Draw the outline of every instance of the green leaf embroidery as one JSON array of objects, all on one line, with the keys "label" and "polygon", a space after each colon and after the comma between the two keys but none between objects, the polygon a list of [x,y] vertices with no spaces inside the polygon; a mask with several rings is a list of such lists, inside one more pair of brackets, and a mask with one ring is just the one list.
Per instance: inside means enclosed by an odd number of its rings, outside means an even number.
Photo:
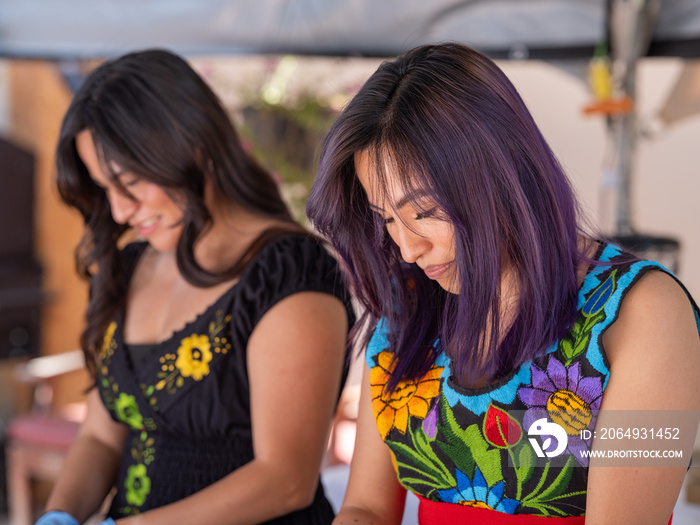
[{"label": "green leaf embroidery", "polygon": [[534,471],[535,466],[534,453],[532,449],[528,444],[522,443],[517,453],[518,457],[518,463],[514,470],[518,481],[518,487],[516,499],[520,500],[522,493],[522,485],[530,479]]},{"label": "green leaf embroidery", "polygon": [[574,460],[573,456],[569,456],[565,465],[555,479],[549,486],[547,489],[537,496],[536,500],[541,502],[546,501],[550,501],[554,497],[561,495],[568,486],[573,473],[573,466]]},{"label": "green leaf embroidery", "polygon": [[[427,478],[431,481],[430,485],[442,488],[453,487],[456,481],[431,449],[430,453],[423,455],[420,450],[415,450],[408,446],[402,443],[391,441],[386,441],[387,444],[394,453],[396,460],[397,466],[411,469],[421,473],[423,477]],[[400,456],[408,459],[409,463],[400,460]]]},{"label": "green leaf embroidery", "polygon": [[448,424],[438,429],[438,436],[444,436],[447,440],[448,445],[440,448],[449,453],[457,468],[463,472],[473,473],[477,464],[490,487],[503,480],[500,450],[489,446],[482,434],[480,426],[475,423],[465,429],[460,427],[447,403],[442,406],[443,420]]},{"label": "green leaf embroidery", "polygon": [[575,356],[574,351],[574,347],[569,339],[563,339],[561,342],[561,350],[568,363]]}]

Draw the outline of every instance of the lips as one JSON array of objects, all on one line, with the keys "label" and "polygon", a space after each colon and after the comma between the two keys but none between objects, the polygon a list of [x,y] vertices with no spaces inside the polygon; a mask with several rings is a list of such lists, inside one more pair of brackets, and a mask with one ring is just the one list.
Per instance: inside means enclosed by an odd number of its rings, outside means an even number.
[{"label": "lips", "polygon": [[430,265],[423,269],[427,277],[431,279],[436,280],[444,276],[448,271],[452,265],[452,262],[438,265]]},{"label": "lips", "polygon": [[133,227],[138,230],[138,231],[141,236],[146,236],[153,232],[157,227],[160,221],[160,217],[156,217],[140,222],[132,224]]}]

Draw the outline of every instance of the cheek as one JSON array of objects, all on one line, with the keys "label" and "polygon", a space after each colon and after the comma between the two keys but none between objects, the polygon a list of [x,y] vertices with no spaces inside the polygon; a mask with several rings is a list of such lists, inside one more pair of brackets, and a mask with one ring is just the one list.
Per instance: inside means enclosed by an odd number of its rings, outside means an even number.
[{"label": "cheek", "polygon": [[448,223],[442,222],[437,229],[435,238],[437,242],[441,247],[445,251],[453,255],[454,255],[455,251],[455,247],[454,228]]},{"label": "cheek", "polygon": [[152,185],[152,186],[144,190],[145,198],[142,202],[146,203],[147,201],[152,206],[166,211],[171,214],[182,215],[181,207],[173,200],[169,194],[157,185]]}]

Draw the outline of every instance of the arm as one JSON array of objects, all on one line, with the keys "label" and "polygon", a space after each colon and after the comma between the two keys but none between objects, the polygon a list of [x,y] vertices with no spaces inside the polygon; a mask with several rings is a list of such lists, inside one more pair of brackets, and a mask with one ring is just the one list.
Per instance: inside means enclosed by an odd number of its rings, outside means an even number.
[{"label": "arm", "polygon": [[[700,410],[700,342],[692,310],[686,294],[671,277],[661,272],[650,271],[628,293],[623,302],[618,320],[612,325],[604,336],[604,343],[610,366],[610,379],[603,398],[601,413],[614,410],[639,411],[638,421],[647,426],[654,423],[643,415],[651,410]],[[596,467],[593,461],[589,472],[586,517],[586,524],[667,524],[674,507],[686,472],[686,467]],[[690,433],[697,431],[696,420]]]},{"label": "arm", "polygon": [[377,428],[371,404],[369,370],[365,365],[363,376],[357,425],[357,433],[348,486],[342,507],[332,525],[360,525],[364,524],[383,525],[400,524],[402,517],[405,498],[405,490],[399,483],[392,463],[390,450],[382,440]]},{"label": "arm", "polygon": [[67,512],[76,518],[81,523],[98,510],[112,487],[118,470],[122,449],[127,432],[126,426],[116,422],[110,417],[99,396],[97,389],[93,388],[87,396],[87,415],[67,456],[58,479],[55,484],[46,505],[46,510],[59,510]]},{"label": "arm", "polygon": [[203,523],[234,524],[259,523],[308,506],[312,502],[318,482],[320,467],[327,443],[329,430],[337,399],[344,359],[347,330],[347,314],[341,301],[330,295],[313,292],[301,292],[281,300],[264,315],[251,335],[248,345],[248,373],[251,391],[251,413],[255,459],[216,483],[176,503],[118,521],[119,525],[199,524]]}]

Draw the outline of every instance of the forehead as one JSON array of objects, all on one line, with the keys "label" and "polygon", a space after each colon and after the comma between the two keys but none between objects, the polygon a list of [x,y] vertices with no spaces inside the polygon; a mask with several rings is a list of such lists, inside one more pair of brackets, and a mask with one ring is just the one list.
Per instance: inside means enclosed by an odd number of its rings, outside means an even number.
[{"label": "forehead", "polygon": [[362,150],[354,154],[355,171],[358,179],[366,193],[369,203],[375,207],[386,208],[399,208],[414,201],[430,197],[429,192],[419,187],[412,178],[406,176],[389,155],[375,155],[372,151]]},{"label": "forehead", "polygon": [[110,160],[108,168],[101,152],[96,144],[91,131],[87,130],[83,130],[76,136],[75,141],[76,149],[83,163],[87,168],[91,178],[102,184],[106,183],[118,175],[123,171],[115,161]]}]

